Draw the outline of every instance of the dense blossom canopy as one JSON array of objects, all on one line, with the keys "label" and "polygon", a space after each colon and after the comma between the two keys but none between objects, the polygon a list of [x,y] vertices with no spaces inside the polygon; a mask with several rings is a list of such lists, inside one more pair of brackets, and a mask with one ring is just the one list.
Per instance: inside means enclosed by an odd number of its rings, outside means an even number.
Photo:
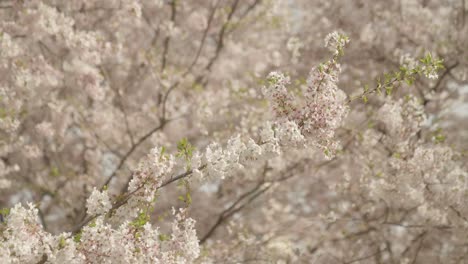
[{"label": "dense blossom canopy", "polygon": [[355,0],[75,0],[8,0],[0,2],[0,263],[178,263],[401,263],[468,263],[468,206],[467,135],[468,7],[463,0]]}]

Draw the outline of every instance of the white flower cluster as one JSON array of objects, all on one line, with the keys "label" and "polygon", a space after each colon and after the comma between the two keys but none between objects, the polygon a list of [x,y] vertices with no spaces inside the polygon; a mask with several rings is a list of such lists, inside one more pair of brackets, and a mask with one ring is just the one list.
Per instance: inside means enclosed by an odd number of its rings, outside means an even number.
[{"label": "white flower cluster", "polygon": [[[278,156],[282,153],[282,148],[299,147],[304,146],[305,140],[297,124],[291,121],[279,122],[273,124],[268,122],[262,127],[259,134],[260,138],[260,142],[255,142],[251,137],[243,141],[239,135],[229,139],[225,148],[217,143],[213,143],[208,146],[204,154],[196,154],[195,162],[199,165],[201,160],[206,166],[206,176],[213,178],[219,178],[223,179],[234,175],[250,165],[259,164],[259,161],[273,158]],[[196,170],[198,177],[202,177],[202,172]],[[194,160],[191,164],[194,165]]]},{"label": "white flower cluster", "polygon": [[55,131],[53,128],[51,123],[46,121],[45,121],[36,125],[36,131],[43,137],[49,139],[53,137],[55,133]]},{"label": "white flower cluster", "polygon": [[[188,218],[184,218],[185,211],[182,209],[177,214],[173,208],[173,213],[176,218],[172,225],[172,239],[173,243],[170,243],[175,247],[174,250],[173,255],[183,258],[173,261],[176,263],[180,263],[181,260],[187,261],[188,260],[194,260],[199,257],[200,253],[200,249],[199,242],[196,232],[195,225],[195,220]],[[184,241],[184,243],[180,243],[180,241]]]},{"label": "white flower cluster", "polygon": [[336,129],[342,125],[344,119],[347,115],[349,110],[346,100],[346,96],[344,92],[338,88],[337,84],[338,80],[338,73],[341,71],[339,65],[333,60],[326,63],[323,67],[313,69],[307,81],[307,88],[305,95],[307,99],[305,107],[302,110],[303,130],[310,139],[314,145],[325,150],[329,157],[338,147],[337,143],[333,140]]},{"label": "white flower cluster", "polygon": [[401,116],[402,111],[402,107],[400,103],[392,101],[389,101],[380,108],[378,112],[378,119],[383,122],[388,133],[393,136],[399,134],[403,128],[404,122],[402,115]]},{"label": "white flower cluster", "polygon": [[156,147],[151,149],[149,154],[139,163],[137,168],[133,171],[133,176],[129,184],[129,191],[134,192],[140,190],[139,194],[142,198],[148,202],[152,201],[154,198],[155,192],[162,183],[164,177],[171,172],[175,164],[175,160],[173,156],[165,153],[164,148],[160,147]]},{"label": "white flower cluster", "polygon": [[[423,221],[437,225],[443,225],[448,224],[447,219],[450,219],[450,211],[445,210],[448,204],[452,209],[465,215],[467,210],[462,201],[468,193],[468,175],[463,166],[456,158],[456,154],[451,148],[438,144],[427,144],[411,147],[418,132],[424,124],[426,119],[423,106],[413,97],[409,96],[398,101],[389,100],[378,110],[377,119],[384,124],[383,132],[372,129],[367,130],[364,136],[364,141],[369,141],[363,145],[369,146],[369,164],[376,164],[379,157],[372,148],[376,147],[379,140],[390,150],[394,152],[391,157],[385,156],[381,157],[385,165],[379,168],[371,169],[367,172],[369,181],[366,185],[372,198],[384,200],[393,206],[405,208],[417,207],[418,217],[417,221]],[[465,221],[461,221],[457,224],[463,228],[467,227]]]},{"label": "white flower cluster", "polygon": [[25,208],[18,204],[10,209],[10,212],[6,219],[6,229],[0,233],[0,254],[2,257],[2,263],[38,263],[42,258],[43,254],[52,254],[52,249],[48,246],[55,243],[53,236],[44,231],[39,223],[38,212],[36,208],[31,204],[28,204],[29,209]]},{"label": "white flower cluster", "polygon": [[213,143],[208,146],[204,155],[205,161],[207,166],[206,171],[207,176],[224,179],[225,177],[229,177],[236,174],[236,173],[244,168],[244,166],[260,158],[262,154],[262,148],[251,139],[247,139],[247,144],[242,141],[239,135],[230,139],[227,144],[226,148],[223,149],[219,144]]},{"label": "white flower cluster", "polygon": [[208,24],[208,22],[206,16],[202,12],[196,11],[192,13],[191,14],[187,19],[187,22],[191,28],[195,29],[193,30],[201,31],[205,30]]},{"label": "white flower cluster", "polygon": [[0,119],[0,129],[4,130],[9,133],[13,133],[14,132],[18,129],[20,125],[20,121],[18,119],[11,117],[7,117]]},{"label": "white flower cluster", "polygon": [[271,72],[267,78],[268,86],[263,88],[263,92],[265,96],[269,99],[272,107],[273,112],[276,114],[277,118],[291,118],[297,114],[297,110],[296,103],[293,96],[288,92],[287,87],[290,83],[290,78],[281,73],[277,72]]},{"label": "white flower cluster", "polygon": [[271,158],[275,157],[280,154],[281,150],[280,149],[279,140],[275,135],[274,127],[270,122],[266,122],[266,123],[260,131],[260,139],[264,153],[265,157],[267,158]]},{"label": "white flower cluster", "polygon": [[295,122],[291,121],[287,121],[285,122],[279,123],[276,130],[276,134],[278,139],[282,144],[294,146],[299,145],[304,143],[305,139],[303,135],[301,134],[301,130],[299,126]]},{"label": "white flower cluster", "polygon": [[332,52],[336,55],[339,55],[344,47],[349,41],[349,39],[345,36],[335,31],[336,32],[329,33],[325,38],[325,47],[326,47]]},{"label": "white flower cluster", "polygon": [[387,100],[383,106],[377,111],[377,119],[384,125],[385,131],[384,139],[389,143],[398,145],[400,152],[408,146],[408,142],[421,128],[425,123],[427,118],[424,112],[424,107],[414,96],[408,96],[404,99],[401,99],[397,101],[391,100]]},{"label": "white flower cluster", "polygon": [[99,215],[107,213],[112,207],[112,205],[110,199],[106,190],[102,191],[102,192],[94,188],[91,194],[88,198],[86,202],[87,212],[88,215]]},{"label": "white flower cluster", "polygon": [[105,85],[104,78],[99,72],[97,68],[91,65],[79,60],[74,60],[69,63],[68,62],[64,63],[64,69],[69,72],[74,74],[76,82],[80,85],[89,96],[91,98],[96,101],[100,101],[104,100],[105,96],[105,92],[107,88]]},{"label": "white flower cluster", "polygon": [[135,16],[137,18],[141,18],[142,14],[142,7],[140,1],[136,0],[124,0],[126,1],[122,1],[122,9],[126,11],[130,14]]},{"label": "white flower cluster", "polygon": [[2,263],[8,264],[19,263],[70,263],[74,264],[89,263],[146,263],[169,264],[192,263],[200,254],[199,242],[196,233],[194,219],[185,218],[183,210],[176,214],[172,226],[172,235],[162,235],[157,228],[148,223],[141,225],[136,225],[132,222],[125,222],[115,228],[105,222],[102,216],[97,218],[90,224],[84,227],[79,234],[73,236],[68,233],[53,235],[44,231],[39,223],[38,210],[30,203],[28,209],[18,205],[12,208],[5,220],[7,228],[0,233],[0,254],[2,258]]},{"label": "white flower cluster", "polygon": [[[66,16],[55,8],[49,6],[39,2],[37,8],[28,9],[30,16],[36,16],[38,21],[37,26],[38,38],[44,39],[53,36],[56,40],[55,46],[63,46],[74,51],[71,57],[63,62],[63,68],[76,83],[86,91],[93,100],[100,101],[104,99],[105,92],[108,88],[104,78],[97,68],[102,62],[105,57],[110,55],[111,47],[109,43],[102,41],[103,37],[99,32],[74,30],[75,22],[72,18]],[[19,76],[33,76],[23,74]],[[138,12],[138,8],[135,8],[136,12]]]},{"label": "white flower cluster", "polygon": [[37,25],[40,29],[47,33],[51,35],[61,35],[64,37],[72,36],[73,32],[72,26],[73,28],[74,23],[73,19],[66,16],[55,9],[41,2],[39,2],[37,6],[37,12],[33,11],[33,9],[29,9],[28,12],[32,14],[39,16]]},{"label": "white flower cluster", "polygon": [[20,168],[17,164],[13,165],[8,165],[2,160],[0,160],[0,189],[4,189],[8,188],[12,185],[12,181],[8,179],[5,178],[5,176],[13,172],[16,172],[20,170]]},{"label": "white flower cluster", "polygon": [[408,54],[403,54],[400,58],[400,63],[402,67],[405,67],[408,72],[414,71],[421,72],[426,77],[430,79],[434,80],[438,79],[438,71],[442,66],[442,61],[438,60],[439,59],[434,59],[430,53],[427,53],[424,58],[418,61],[412,57]]},{"label": "white flower cluster", "polygon": [[297,63],[300,56],[300,49],[303,48],[304,45],[299,38],[295,37],[291,37],[288,41],[287,44],[287,48],[291,53],[291,57],[292,63]]},{"label": "white flower cluster", "polygon": [[454,154],[449,147],[441,146],[425,145],[417,148],[414,152],[412,157],[408,160],[392,158],[391,167],[381,173],[370,182],[369,187],[371,195],[377,199],[382,199],[394,205],[408,208],[416,206],[421,217],[427,221],[440,225],[447,224],[444,220],[449,218],[449,212],[444,208],[449,205],[462,211],[466,211],[466,207],[463,203],[463,199],[468,193],[468,173],[464,171],[462,165],[453,159]]},{"label": "white flower cluster", "polygon": [[0,56],[3,58],[10,58],[15,57],[21,54],[21,49],[18,44],[19,43],[14,42],[9,34],[5,32],[0,32]]},{"label": "white flower cluster", "polygon": [[[325,45],[334,51],[335,57],[329,61],[316,68],[312,69],[307,82],[307,87],[303,92],[303,103],[300,98],[296,98],[288,91],[286,87],[289,83],[289,78],[277,72],[272,72],[268,77],[268,87],[264,88],[264,94],[271,102],[272,108],[278,118],[278,123],[282,122],[285,124],[278,124],[281,129],[286,128],[290,130],[288,135],[298,135],[291,139],[296,142],[300,142],[305,141],[306,144],[314,146],[324,150],[328,157],[332,156],[333,152],[338,148],[338,144],[333,140],[335,131],[342,123],[348,112],[345,93],[337,87],[338,75],[340,71],[340,67],[337,61],[337,56],[341,55],[345,44],[348,42],[348,38],[335,32],[328,36]],[[283,132],[280,128],[278,132]]]},{"label": "white flower cluster", "polygon": [[418,66],[418,62],[416,61],[414,57],[407,53],[406,53],[400,56],[400,65],[407,68],[409,70],[413,70]]}]

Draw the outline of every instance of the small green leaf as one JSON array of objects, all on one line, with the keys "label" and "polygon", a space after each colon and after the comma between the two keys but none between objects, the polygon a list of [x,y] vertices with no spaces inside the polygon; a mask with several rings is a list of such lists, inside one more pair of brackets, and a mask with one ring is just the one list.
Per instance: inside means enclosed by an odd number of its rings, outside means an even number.
[{"label": "small green leaf", "polygon": [[66,243],[65,243],[66,241],[64,237],[62,235],[59,240],[59,249],[63,249],[65,247]]},{"label": "small green leaf", "polygon": [[391,87],[386,87],[385,91],[386,89],[386,93],[389,97],[392,93],[393,88]]},{"label": "small green leaf", "polygon": [[89,225],[89,227],[93,227],[92,228],[97,226],[95,219],[94,221],[92,221]]},{"label": "small green leaf", "polygon": [[413,78],[409,76],[409,77],[405,79],[405,82],[409,85],[413,85],[414,81],[414,78]]},{"label": "small green leaf", "polygon": [[159,238],[160,241],[166,241],[170,239],[170,236],[165,234],[159,234],[158,238]]},{"label": "small green leaf", "polygon": [[58,177],[60,174],[59,169],[55,166],[53,166],[50,171],[50,175],[54,177]]},{"label": "small green leaf", "polygon": [[443,143],[446,139],[447,138],[443,135],[439,134],[435,136],[434,139],[436,143]]},{"label": "small green leaf", "polygon": [[78,243],[81,242],[82,233],[80,232],[76,234],[73,239],[74,241],[74,242]]},{"label": "small green leaf", "polygon": [[190,164],[192,156],[193,156],[193,151],[196,149],[188,142],[187,138],[183,138],[178,142],[177,147],[178,151],[175,157],[184,158],[186,162],[187,170],[190,170],[191,164]]},{"label": "small green leaf", "polygon": [[166,147],[162,146],[161,149],[160,154],[160,158],[164,158],[163,157],[166,151]]},{"label": "small green leaf", "polygon": [[[0,209],[0,219],[2,219],[6,217],[10,214],[10,209],[8,208],[4,208]],[[1,220],[0,222],[1,224]]]},{"label": "small green leaf", "polygon": [[150,219],[150,216],[146,213],[148,212],[141,212],[136,219],[129,224],[136,228],[140,228],[144,226]]},{"label": "small green leaf", "polygon": [[366,103],[368,102],[368,99],[366,95],[363,95],[362,98],[363,102]]},{"label": "small green leaf", "polygon": [[179,200],[183,202],[185,202],[185,197],[181,195],[179,195],[178,197],[178,201]]}]

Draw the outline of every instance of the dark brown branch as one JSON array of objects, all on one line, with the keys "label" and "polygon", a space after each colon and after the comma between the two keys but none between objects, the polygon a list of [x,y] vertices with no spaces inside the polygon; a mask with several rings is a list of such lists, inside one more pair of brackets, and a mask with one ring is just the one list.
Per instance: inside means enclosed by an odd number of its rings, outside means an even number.
[{"label": "dark brown branch", "polygon": [[419,243],[416,249],[416,251],[412,262],[411,263],[411,264],[415,264],[419,254],[420,250],[421,250],[424,238],[424,234],[419,240]]},{"label": "dark brown branch", "polygon": [[345,264],[349,264],[359,262],[363,260],[365,260],[373,257],[379,254],[384,251],[385,251],[385,249],[383,250],[378,250],[374,253],[370,255],[362,257],[355,259],[349,261],[344,263]]},{"label": "dark brown branch", "polygon": [[[261,187],[265,184],[262,182],[251,190],[245,193],[238,198],[230,207],[226,209],[219,215],[217,220],[207,233],[200,239],[200,244],[204,244],[207,240],[209,238],[213,235],[217,228],[219,228],[222,224],[224,222],[228,219],[233,215],[241,210],[246,206],[259,197],[269,189],[273,186],[269,185],[262,189]],[[240,206],[236,207],[241,201],[245,199],[250,196],[250,198],[244,203]]]},{"label": "dark brown branch", "polygon": [[[239,20],[241,20],[245,18],[256,6],[262,2],[262,0],[256,0],[239,16]],[[228,33],[232,33],[237,27],[232,27],[229,31],[228,29]]]},{"label": "dark brown branch", "polygon": [[183,77],[187,75],[188,73],[192,71],[193,68],[198,61],[201,54],[203,48],[205,44],[209,29],[210,29],[217,7],[218,9],[219,3],[221,1],[218,0],[214,6],[209,16],[206,29],[204,30],[202,38],[201,43],[192,62],[186,71],[183,75]]},{"label": "dark brown branch", "polygon": [[[438,79],[436,83],[430,90],[431,91],[437,91],[445,78],[451,73],[451,71],[459,65],[459,63],[457,60],[455,63],[449,66],[447,66],[445,70]],[[423,97],[423,105],[426,106],[429,102],[430,100],[426,98]]]},{"label": "dark brown branch", "polygon": [[[211,25],[214,15],[219,3],[219,0],[218,1],[215,6],[211,12],[208,20],[207,27],[204,32],[202,38],[201,43],[198,49],[194,59],[191,64],[188,68],[182,75],[181,80],[185,77],[191,72],[198,61],[203,48],[205,44],[207,35]],[[167,101],[169,96],[174,89],[177,88],[180,83],[179,79],[172,84],[163,96],[162,101],[161,99],[160,104],[162,104],[162,111],[161,118],[164,119],[166,118]]]},{"label": "dark brown branch", "polygon": [[424,237],[427,233],[427,231],[424,231],[422,232],[411,240],[410,244],[408,245],[402,253],[401,256],[403,256],[408,253],[411,248],[415,242],[416,242]]},{"label": "dark brown branch", "polygon": [[[234,13],[238,6],[240,0],[236,0],[232,5],[226,22],[223,25],[218,35],[218,42],[215,53],[208,63],[204,70],[210,71],[212,66],[216,61],[219,57],[220,53],[224,46],[224,40],[225,36],[229,33],[228,26],[233,17]],[[220,2],[218,1],[210,14],[208,21],[208,25],[203,34],[201,43],[194,59],[191,64],[188,68],[182,75],[182,79],[186,76],[191,72],[198,61],[205,43],[208,32],[211,24],[214,17],[214,14]],[[173,84],[171,85],[166,93],[165,93],[161,102],[162,104],[162,113],[161,118],[166,118],[166,104],[169,96],[174,89],[180,84],[180,80],[178,80]],[[261,2],[260,0],[256,0],[246,11],[242,16],[246,16],[255,6]],[[204,76],[201,74],[195,78],[194,84],[201,82]]]},{"label": "dark brown branch", "polygon": [[227,20],[223,25],[219,34],[218,39],[218,44],[214,55],[210,60],[205,69],[209,71],[214,63],[217,59],[219,57],[220,53],[224,46],[224,42],[225,34],[229,24],[230,23],[237,8],[239,3],[239,0],[235,0],[231,7],[230,11],[228,15]]},{"label": "dark brown branch", "polygon": [[[165,39],[164,42],[164,47],[162,59],[162,67],[161,71],[164,72],[165,68],[166,68],[168,52],[169,52],[169,48],[171,37],[169,34]],[[172,23],[175,23],[176,18],[176,14],[177,8],[176,10],[177,0],[172,0],[170,6],[171,4],[171,19]]]},{"label": "dark brown branch", "polygon": [[[294,170],[301,164],[303,164],[304,160],[295,163],[287,168],[286,170],[290,175],[273,180],[265,180],[265,176],[267,171],[271,170],[266,163],[263,172],[263,177],[261,181],[252,189],[239,196],[233,204],[221,212],[218,217],[216,222],[202,238],[201,237],[200,244],[205,243],[223,223],[233,215],[241,210],[264,193],[273,186],[272,183],[279,182],[287,180],[295,176]],[[246,200],[248,200],[239,206],[237,205]],[[262,187],[266,185],[263,189]],[[268,183],[272,184],[267,185]]]},{"label": "dark brown branch", "polygon": [[115,177],[117,173],[123,166],[127,160],[136,149],[152,135],[159,130],[163,128],[169,122],[171,121],[168,120],[161,120],[161,123],[156,127],[151,130],[141,137],[136,143],[132,145],[130,149],[124,154],[115,170],[114,170],[101,187],[101,191],[105,186],[109,184],[111,180]]}]

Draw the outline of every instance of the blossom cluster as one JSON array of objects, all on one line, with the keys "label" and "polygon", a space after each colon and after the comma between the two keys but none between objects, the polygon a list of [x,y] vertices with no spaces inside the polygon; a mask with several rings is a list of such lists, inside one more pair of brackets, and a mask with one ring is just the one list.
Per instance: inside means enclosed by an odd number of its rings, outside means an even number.
[{"label": "blossom cluster", "polygon": [[175,218],[172,224],[172,235],[163,235],[149,223],[142,223],[124,222],[118,228],[114,228],[105,222],[103,217],[96,218],[90,225],[86,226],[76,236],[66,232],[55,236],[42,230],[39,219],[37,208],[30,204],[28,209],[18,205],[11,209],[5,220],[6,224],[0,238],[0,249],[3,263],[133,263],[190,263],[199,256],[200,250],[194,226],[194,220],[185,217],[183,211],[175,213]]},{"label": "blossom cluster", "polygon": [[[37,0],[0,2],[0,254],[2,263],[334,263],[465,263],[468,210],[464,202],[468,192],[466,162],[466,100],[467,38],[463,2],[450,0],[364,1],[280,0],[257,1],[99,0],[55,1]],[[348,37],[339,32],[361,35],[350,46]],[[310,70],[310,61],[324,61]],[[340,29],[327,35],[338,25]]]},{"label": "blossom cluster", "polygon": [[[176,218],[172,225],[172,234],[167,242],[148,221],[151,204],[155,199],[157,191],[163,184],[168,175],[174,171],[176,160],[174,156],[166,153],[166,148],[156,146],[136,167],[128,184],[126,196],[112,202],[106,186],[101,190],[94,188],[86,202],[88,220],[74,237],[68,232],[55,237],[41,230],[37,235],[37,245],[49,245],[44,248],[54,248],[54,251],[48,251],[41,246],[41,250],[35,249],[35,254],[12,251],[8,255],[12,260],[24,261],[23,256],[38,260],[43,258],[53,263],[64,261],[75,263],[90,261],[105,263],[123,262],[186,263],[198,258],[200,251],[193,220],[182,216],[183,212],[176,214]],[[240,134],[228,140],[225,148],[218,143],[209,144],[203,153],[197,152],[193,154],[190,147],[184,140],[179,146],[179,151],[189,159],[192,170],[187,173],[195,176],[222,179],[233,176],[238,172],[261,161],[278,156],[282,150],[306,144],[314,129],[321,130],[327,129],[329,134],[338,127],[345,112],[339,106],[343,100],[334,95],[338,91],[335,78],[330,79],[330,70],[319,76],[322,80],[315,89],[309,87],[306,99],[316,102],[312,104],[308,100],[303,109],[296,109],[293,114],[286,109],[284,116],[265,124],[260,130],[258,142],[248,136],[244,141]],[[17,232],[12,225],[17,218],[23,218],[26,231],[32,228],[40,229],[36,208],[31,205],[29,210],[18,205],[6,218],[7,226],[13,234]],[[275,76],[280,79],[274,80],[275,90],[273,103],[280,103],[284,98],[278,98],[278,91],[288,97],[282,74],[269,74],[269,82]],[[50,123],[44,122],[36,126],[36,130],[44,137],[53,137]],[[5,240],[22,245],[17,241],[10,237],[4,237]],[[336,119],[330,123],[324,119],[329,115]],[[30,221],[20,214],[29,214]],[[324,108],[323,103],[329,104],[330,108]],[[118,224],[117,228],[112,227],[111,223]],[[30,252],[33,248],[21,249]],[[290,96],[291,104],[296,104]],[[164,241],[154,241],[158,237]],[[307,111],[306,107],[315,107]],[[317,107],[323,107],[318,113]],[[295,118],[288,119],[289,115]],[[50,240],[45,242],[45,237]],[[316,105],[320,101],[320,106]]]},{"label": "blossom cluster", "polygon": [[307,83],[307,88],[301,91],[302,97],[300,101],[293,96],[293,91],[288,91],[289,78],[280,73],[274,72],[270,73],[268,77],[269,87],[265,88],[265,94],[272,102],[272,108],[281,122],[285,122],[286,126],[297,126],[291,130],[299,130],[302,137],[307,138],[310,144],[321,148],[329,156],[333,156],[333,153],[339,148],[336,141],[333,138],[336,129],[341,126],[348,112],[345,93],[337,87],[338,75],[341,70],[338,61],[339,57],[343,54],[343,48],[349,41],[345,35],[334,32],[328,35],[326,39],[326,46],[332,51],[334,55],[332,59],[311,70]]}]

